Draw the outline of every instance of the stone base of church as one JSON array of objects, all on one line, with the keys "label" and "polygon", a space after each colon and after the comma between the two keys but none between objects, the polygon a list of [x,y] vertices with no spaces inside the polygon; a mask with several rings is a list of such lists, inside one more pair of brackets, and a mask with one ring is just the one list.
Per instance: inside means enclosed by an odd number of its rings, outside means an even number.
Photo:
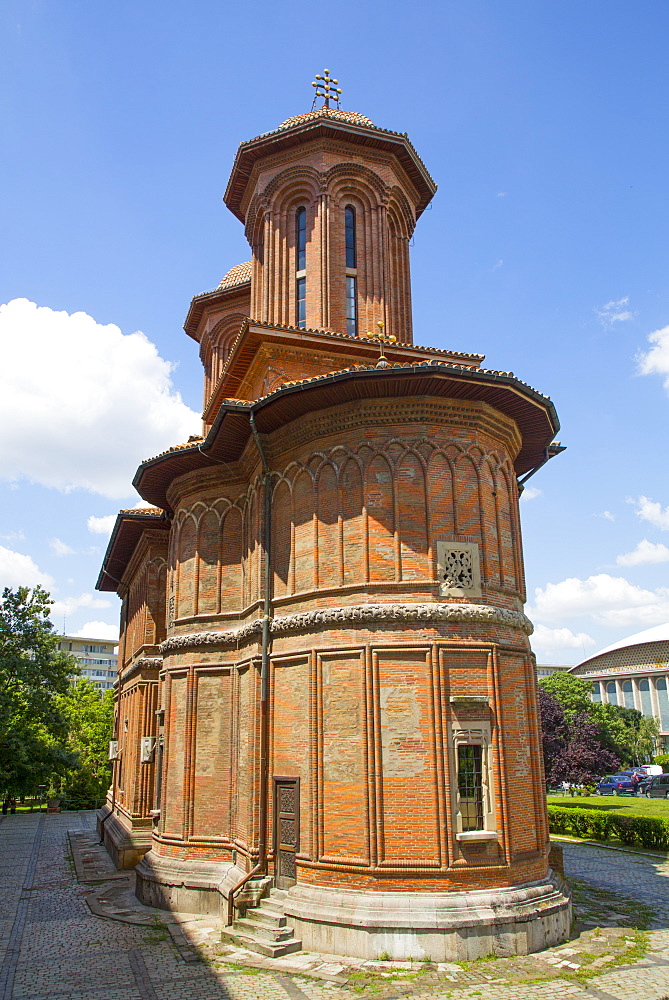
[{"label": "stone base of church", "polygon": [[143,904],[168,910],[219,915],[223,918],[227,918],[227,897],[230,891],[244,876],[244,870],[232,864],[165,858],[151,852],[143,857],[136,870],[136,895]]},{"label": "stone base of church", "polygon": [[288,921],[306,951],[378,960],[382,956],[393,960],[470,961],[493,953],[499,957],[536,952],[558,944],[568,939],[571,925],[571,901],[568,889],[558,876],[550,872],[548,879],[514,888],[453,893],[364,892],[297,885],[290,889],[284,903]]},{"label": "stone base of church", "polygon": [[121,819],[112,812],[107,804],[98,811],[96,819],[97,831],[104,843],[105,848],[118,869],[130,869],[134,868],[151,847],[152,837],[152,830],[150,826],[137,828],[128,828]]},{"label": "stone base of church", "polygon": [[[547,879],[512,888],[463,892],[368,892],[301,885],[291,887],[282,901],[288,922],[305,951],[377,960],[382,956],[393,960],[470,961],[493,953],[499,957],[536,952],[567,940],[572,920],[570,892],[560,876],[550,871]],[[211,914],[226,919],[228,894],[244,873],[237,865],[165,858],[150,852],[137,865],[136,893],[141,903],[169,910]]]}]

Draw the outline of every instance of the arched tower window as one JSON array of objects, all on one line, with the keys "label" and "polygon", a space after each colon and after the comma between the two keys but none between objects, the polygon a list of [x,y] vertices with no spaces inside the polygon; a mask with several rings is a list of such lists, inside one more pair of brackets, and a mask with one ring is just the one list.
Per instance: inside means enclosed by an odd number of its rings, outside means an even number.
[{"label": "arched tower window", "polygon": [[357,267],[356,244],[356,210],[351,206],[347,206],[345,210],[346,297],[346,332],[353,336],[357,335]]},{"label": "arched tower window", "polygon": [[303,206],[296,210],[295,221],[295,259],[296,281],[296,327],[306,329],[306,210]]}]

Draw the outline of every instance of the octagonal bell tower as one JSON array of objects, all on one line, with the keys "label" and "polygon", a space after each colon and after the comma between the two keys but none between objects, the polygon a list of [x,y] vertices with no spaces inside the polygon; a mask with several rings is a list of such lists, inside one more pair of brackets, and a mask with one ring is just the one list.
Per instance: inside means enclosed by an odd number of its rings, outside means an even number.
[{"label": "octagonal bell tower", "polygon": [[406,135],[380,129],[362,114],[325,107],[288,119],[275,130],[240,145],[225,195],[225,204],[245,225],[246,235],[252,249],[251,315],[261,322],[364,336],[382,320],[387,333],[402,343],[412,344],[411,295],[408,246],[417,220],[437,189]]}]

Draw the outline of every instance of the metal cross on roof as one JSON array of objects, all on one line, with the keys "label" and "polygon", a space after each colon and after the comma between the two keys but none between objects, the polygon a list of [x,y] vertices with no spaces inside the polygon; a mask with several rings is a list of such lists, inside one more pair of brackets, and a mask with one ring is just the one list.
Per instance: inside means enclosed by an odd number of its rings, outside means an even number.
[{"label": "metal cross on roof", "polygon": [[325,68],[323,76],[317,75],[311,86],[316,87],[313,105],[315,106],[316,100],[320,97],[324,98],[324,106],[329,109],[331,100],[336,102],[336,107],[340,108],[340,97],[342,90],[337,87],[339,81],[330,77],[330,71]]}]

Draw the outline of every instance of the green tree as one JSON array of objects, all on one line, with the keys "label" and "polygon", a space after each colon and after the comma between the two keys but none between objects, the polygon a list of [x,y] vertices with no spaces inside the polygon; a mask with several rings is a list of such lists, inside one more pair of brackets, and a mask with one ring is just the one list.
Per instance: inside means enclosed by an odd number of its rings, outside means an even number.
[{"label": "green tree", "polygon": [[647,717],[637,710],[610,704],[593,704],[593,718],[599,723],[604,745],[620,758],[623,767],[633,767],[644,763],[653,755],[659,733],[659,726],[657,720],[651,717]]},{"label": "green tree", "polygon": [[577,676],[564,672],[556,672],[539,681],[540,688],[559,702],[564,709],[566,721],[569,725],[577,716],[586,717],[598,726],[600,747],[617,757],[622,767],[636,766],[645,762],[654,752],[659,732],[657,720],[645,716],[639,711],[622,706],[592,702],[590,697],[591,689],[590,683]]},{"label": "green tree", "polygon": [[568,719],[572,719],[576,714],[586,713],[590,714],[593,707],[591,699],[591,685],[579,677],[563,671],[557,671],[547,677],[541,678],[539,682],[540,687],[554,698],[564,707]]},{"label": "green tree", "polygon": [[652,759],[657,747],[659,743],[660,731],[660,725],[658,719],[654,717],[642,716],[636,736],[636,742],[633,747],[636,761],[637,764],[642,764]]},{"label": "green tree", "polygon": [[72,762],[65,745],[67,722],[58,705],[58,696],[66,691],[72,674],[78,673],[76,659],[58,650],[58,640],[49,617],[52,601],[44,589],[38,586],[33,589],[20,587],[14,591],[6,587],[0,599],[0,791],[5,795],[32,794],[39,784],[48,782],[52,774],[63,773]]},{"label": "green tree", "polygon": [[111,780],[111,767],[108,757],[108,744],[113,734],[113,718],[114,708],[112,691],[101,692],[91,682],[78,677],[70,685],[67,691],[58,698],[59,707],[67,723],[66,745],[75,762],[66,775],[61,785],[61,791],[76,804],[82,806],[93,805],[96,799],[103,799]]}]

